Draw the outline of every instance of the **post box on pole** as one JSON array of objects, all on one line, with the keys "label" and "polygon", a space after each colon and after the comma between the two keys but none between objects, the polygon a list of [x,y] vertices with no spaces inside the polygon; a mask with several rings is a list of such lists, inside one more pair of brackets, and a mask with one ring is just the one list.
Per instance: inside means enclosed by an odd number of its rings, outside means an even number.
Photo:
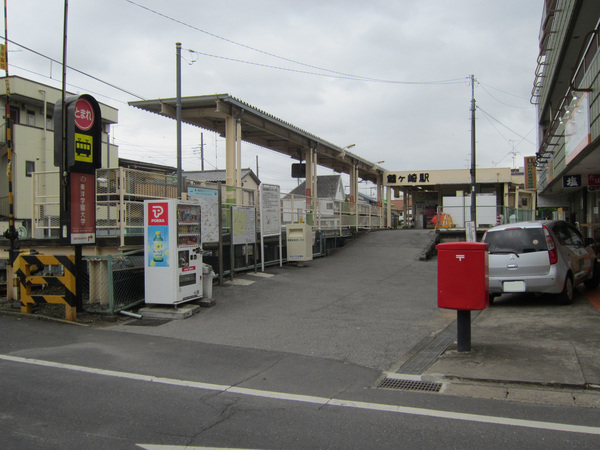
[{"label": "post box on pole", "polygon": [[438,307],[457,310],[457,348],[458,352],[471,350],[471,310],[484,310],[489,304],[489,279],[488,256],[488,244],[473,242],[451,242],[438,244],[436,248],[438,255]]}]

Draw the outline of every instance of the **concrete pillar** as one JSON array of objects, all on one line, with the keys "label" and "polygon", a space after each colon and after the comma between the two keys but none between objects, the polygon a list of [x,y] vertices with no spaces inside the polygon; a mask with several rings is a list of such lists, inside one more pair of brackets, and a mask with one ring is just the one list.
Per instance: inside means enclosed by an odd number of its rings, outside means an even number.
[{"label": "concrete pillar", "polygon": [[235,190],[234,186],[236,186],[236,122],[233,116],[227,116],[225,120],[226,157],[226,203],[234,203],[235,199]]},{"label": "concrete pillar", "polygon": [[242,205],[242,191],[241,158],[242,131],[241,120],[239,117],[236,121],[236,185],[236,202],[238,205]]},{"label": "concrete pillar", "polygon": [[387,228],[391,228],[392,226],[391,211],[391,205],[392,207],[391,200],[392,200],[391,195],[392,189],[391,191],[391,186],[386,186],[387,210],[387,220],[386,222]]}]

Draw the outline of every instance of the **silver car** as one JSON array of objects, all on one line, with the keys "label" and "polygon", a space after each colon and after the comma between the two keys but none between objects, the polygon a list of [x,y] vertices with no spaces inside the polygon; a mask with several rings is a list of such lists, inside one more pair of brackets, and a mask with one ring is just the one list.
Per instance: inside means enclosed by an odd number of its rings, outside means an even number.
[{"label": "silver car", "polygon": [[491,228],[484,234],[483,241],[489,245],[489,280],[490,302],[497,296],[511,292],[548,293],[557,294],[558,300],[565,305],[573,302],[573,288],[581,283],[593,289],[600,284],[600,266],[597,261],[592,239],[584,239],[578,229],[564,221],[533,221],[529,222],[512,223]]}]

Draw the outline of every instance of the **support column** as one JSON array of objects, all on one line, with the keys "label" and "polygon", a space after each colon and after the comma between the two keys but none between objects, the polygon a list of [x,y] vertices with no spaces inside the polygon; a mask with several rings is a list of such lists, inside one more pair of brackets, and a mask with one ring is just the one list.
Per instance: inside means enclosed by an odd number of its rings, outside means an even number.
[{"label": "support column", "polygon": [[309,225],[314,225],[312,213],[314,212],[312,198],[317,193],[313,191],[314,181],[314,153],[312,148],[308,148],[305,153],[306,155],[306,178],[305,185],[306,193],[305,191],[306,198],[305,207],[307,212],[306,215],[306,220]]},{"label": "support column", "polygon": [[359,227],[359,219],[358,196],[358,163],[354,163],[356,164],[353,164],[353,171],[354,177],[353,182],[351,182],[352,187],[353,185],[354,197],[353,195],[354,201],[354,209],[356,221],[355,224],[357,231]]},{"label": "support column", "polygon": [[392,207],[391,200],[391,195],[392,189],[391,191],[391,186],[386,186],[386,191],[387,205],[386,203],[387,209],[387,220],[386,222],[387,228],[392,228],[391,211],[391,205]]},{"label": "support column", "polygon": [[238,205],[242,205],[242,193],[241,156],[242,133],[241,120],[241,113],[236,120],[236,185],[236,202]]},{"label": "support column", "polygon": [[376,192],[377,208],[379,220],[379,228],[383,227],[383,174],[377,175]]},{"label": "support column", "polygon": [[403,190],[403,210],[404,224],[404,228],[409,228],[410,223],[409,220],[409,197],[408,192],[407,190]]},{"label": "support column", "polygon": [[[318,181],[317,168],[318,164],[317,159],[317,146],[311,149],[313,157],[313,168],[311,172],[312,174],[313,181],[311,189],[312,195],[312,199],[311,208],[313,212],[313,217],[318,219],[319,215],[318,206]],[[313,220],[313,225],[319,225],[317,220]]]},{"label": "support column", "polygon": [[226,203],[234,203],[235,198],[236,174],[236,125],[234,117],[228,115],[225,120],[226,158]]}]

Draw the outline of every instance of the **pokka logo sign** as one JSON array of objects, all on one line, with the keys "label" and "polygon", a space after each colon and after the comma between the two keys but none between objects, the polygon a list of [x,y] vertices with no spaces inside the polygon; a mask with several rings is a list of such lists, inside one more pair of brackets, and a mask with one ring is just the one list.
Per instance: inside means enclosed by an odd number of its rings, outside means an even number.
[{"label": "pokka logo sign", "polygon": [[151,226],[164,225],[168,225],[168,202],[162,202],[160,203],[153,203],[149,204],[148,215],[148,225]]}]

